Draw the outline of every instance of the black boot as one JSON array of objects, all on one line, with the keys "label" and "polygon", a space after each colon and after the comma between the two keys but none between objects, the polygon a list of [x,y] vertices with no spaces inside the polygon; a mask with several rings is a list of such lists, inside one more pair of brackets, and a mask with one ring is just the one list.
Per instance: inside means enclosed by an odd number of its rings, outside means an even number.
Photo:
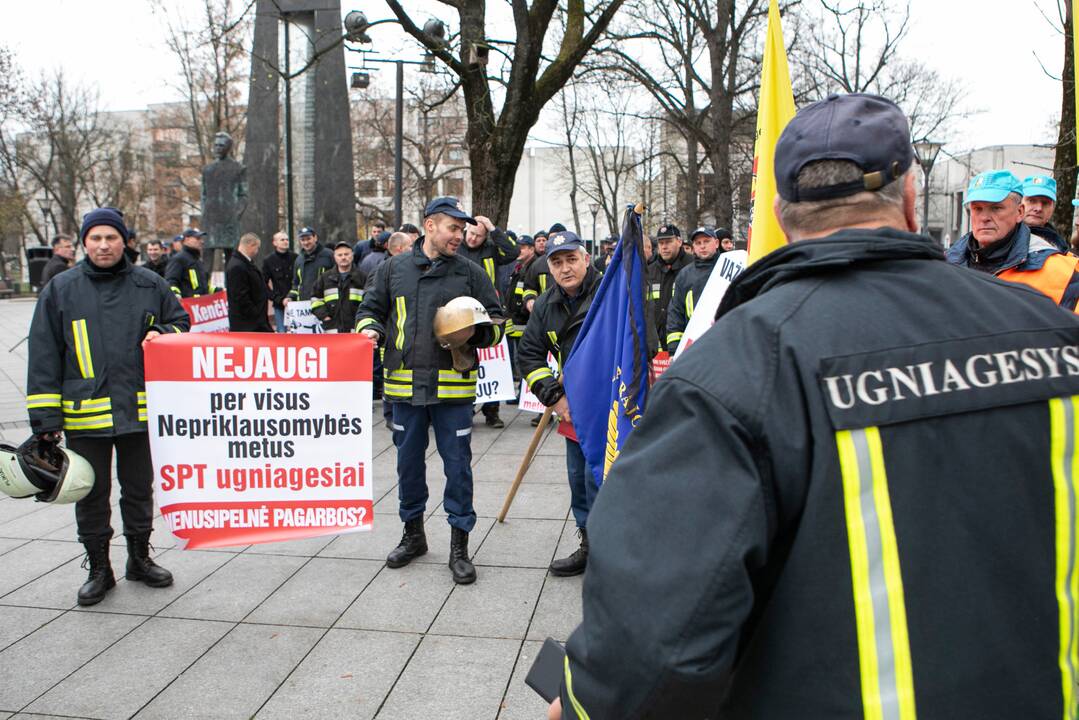
[{"label": "black boot", "polygon": [[86,557],[82,564],[83,568],[89,568],[88,578],[78,591],[77,602],[80,606],[88,606],[97,604],[105,597],[106,593],[116,585],[115,579],[109,558],[109,539],[86,540],[83,544],[86,550]]},{"label": "black boot", "polygon": [[560,577],[565,577],[578,575],[584,572],[586,568],[589,549],[586,529],[582,528],[577,531],[580,538],[580,547],[566,558],[554,560],[549,567],[551,574]]},{"label": "black boot", "polygon": [[498,409],[496,408],[492,411],[484,410],[485,422],[486,426],[496,429],[500,429],[505,427],[504,423],[500,418]]},{"label": "black boot", "polygon": [[468,533],[460,529],[451,527],[451,545],[448,565],[451,570],[455,584],[470,584],[476,580],[476,573],[475,568],[469,557],[468,550]]},{"label": "black boot", "polygon": [[157,565],[150,557],[150,546],[149,542],[150,532],[133,535],[125,535],[127,541],[128,557],[125,578],[130,581],[140,581],[150,587],[158,588],[170,586],[173,582],[173,576],[169,571]]},{"label": "black boot", "polygon": [[423,518],[421,517],[406,522],[400,543],[387,555],[386,566],[390,568],[398,568],[406,566],[414,559],[427,553],[428,549],[424,529]]}]

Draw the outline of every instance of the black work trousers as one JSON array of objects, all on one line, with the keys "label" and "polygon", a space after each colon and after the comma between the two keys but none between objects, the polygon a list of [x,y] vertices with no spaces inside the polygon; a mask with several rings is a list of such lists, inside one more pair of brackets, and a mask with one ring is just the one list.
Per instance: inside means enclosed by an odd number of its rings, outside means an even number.
[{"label": "black work trousers", "polygon": [[95,477],[94,486],[88,495],[76,503],[76,517],[79,542],[86,542],[96,539],[108,539],[112,537],[110,496],[112,484],[112,460],[114,446],[116,451],[116,465],[121,494],[119,505],[125,535],[148,533],[152,530],[153,506],[153,474],[148,433],[143,432],[109,437],[93,437],[67,436],[66,446],[86,459],[93,469]]}]

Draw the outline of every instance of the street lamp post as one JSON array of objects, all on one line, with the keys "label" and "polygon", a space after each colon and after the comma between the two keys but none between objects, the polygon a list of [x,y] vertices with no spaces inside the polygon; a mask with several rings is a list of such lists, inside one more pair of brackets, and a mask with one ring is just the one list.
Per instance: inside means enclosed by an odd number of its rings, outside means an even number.
[{"label": "street lamp post", "polygon": [[51,213],[52,201],[50,197],[46,195],[36,200],[36,201],[41,211],[43,219],[42,232],[43,243],[44,245],[49,234],[48,219]]},{"label": "street lamp post", "polygon": [[936,159],[942,147],[941,143],[931,141],[926,138],[913,144],[918,163],[922,167],[924,188],[923,195],[923,216],[922,233],[929,236],[929,226],[928,215],[929,211],[930,175]]},{"label": "street lamp post", "polygon": [[592,236],[591,243],[594,249],[596,239],[596,228],[597,216],[599,209],[599,204],[594,202],[589,204],[589,209],[592,216]]}]

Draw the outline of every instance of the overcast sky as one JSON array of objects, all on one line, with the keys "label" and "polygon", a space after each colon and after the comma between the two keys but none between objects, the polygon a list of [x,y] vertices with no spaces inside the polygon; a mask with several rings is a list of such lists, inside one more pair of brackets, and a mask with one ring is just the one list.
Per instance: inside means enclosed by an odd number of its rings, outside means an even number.
[{"label": "overcast sky", "polygon": [[[1052,73],[1059,75],[1063,57],[1063,40],[1033,7],[1036,1],[1055,14],[1056,0],[1023,0],[1017,3],[1000,0],[911,0],[913,25],[901,52],[908,57],[917,57],[946,76],[957,77],[969,87],[969,106],[980,111],[962,128],[949,150],[1000,144],[1046,143],[1056,140],[1051,127],[1060,110],[1060,85],[1041,70],[1038,57]],[[34,0],[4,3],[5,19],[0,25],[0,44],[14,50],[21,65],[32,73],[58,66],[82,81],[98,85],[105,109],[126,110],[179,98],[173,86],[177,65],[162,43],[164,32],[161,18],[154,15],[148,0]],[[453,19],[447,8],[427,0],[410,0],[404,4],[423,18],[423,9],[436,8],[448,22]],[[359,2],[372,20],[390,15],[378,2]],[[489,12],[500,14],[505,3],[491,2]],[[201,0],[171,0],[175,3],[188,2],[196,9]]]}]

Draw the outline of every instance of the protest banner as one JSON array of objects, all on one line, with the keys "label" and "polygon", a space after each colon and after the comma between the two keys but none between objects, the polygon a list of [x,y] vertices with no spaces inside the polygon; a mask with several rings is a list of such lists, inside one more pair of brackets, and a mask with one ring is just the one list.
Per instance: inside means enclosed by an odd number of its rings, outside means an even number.
[{"label": "protest banner", "polygon": [[190,333],[205,333],[209,332],[220,333],[229,332],[228,304],[226,291],[222,290],[211,294],[195,297],[181,298],[181,304],[190,317],[191,323]]},{"label": "protest banner", "polygon": [[715,314],[723,297],[731,283],[745,268],[747,263],[747,252],[743,250],[734,250],[720,255],[711,273],[699,300],[695,304],[694,312],[687,325],[672,362],[677,360],[684,352],[714,324]]},{"label": "protest banner", "polygon": [[661,351],[656,354],[652,361],[653,382],[663,375],[670,366],[672,359],[668,351]]},{"label": "protest banner", "polygon": [[[519,394],[518,409],[522,411],[541,414],[547,409],[531,391],[526,381],[522,379],[520,385]],[[560,370],[557,361],[551,353],[547,354],[547,364],[557,378],[560,374]]]},{"label": "protest banner", "polygon": [[155,496],[166,523],[183,548],[192,549],[279,541],[370,529],[373,518],[371,456],[372,359],[371,342],[363,335],[345,334],[311,338],[281,335],[233,333],[164,336],[149,343],[145,351],[148,422],[155,480]]},{"label": "protest banner", "polygon": [[320,320],[311,313],[311,301],[292,300],[286,305],[284,321],[287,333],[298,334],[321,334],[325,332]]},{"label": "protest banner", "polygon": [[476,352],[480,363],[477,374],[476,404],[499,401],[512,400],[516,398],[511,364],[509,358],[508,344],[504,336],[498,345],[488,348],[477,348]]}]

